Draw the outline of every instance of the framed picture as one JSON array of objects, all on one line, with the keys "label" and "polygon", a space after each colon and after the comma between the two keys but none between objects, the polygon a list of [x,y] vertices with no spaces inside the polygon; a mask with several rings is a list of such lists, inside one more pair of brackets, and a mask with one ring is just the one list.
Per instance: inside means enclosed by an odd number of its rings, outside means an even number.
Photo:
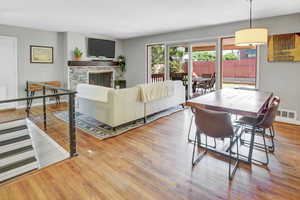
[{"label": "framed picture", "polygon": [[37,63],[52,64],[54,62],[53,55],[53,47],[45,46],[38,46],[30,45],[30,63]]},{"label": "framed picture", "polygon": [[300,60],[300,33],[291,33],[289,34],[285,34],[275,35],[269,36],[268,43],[268,62],[299,62]]}]

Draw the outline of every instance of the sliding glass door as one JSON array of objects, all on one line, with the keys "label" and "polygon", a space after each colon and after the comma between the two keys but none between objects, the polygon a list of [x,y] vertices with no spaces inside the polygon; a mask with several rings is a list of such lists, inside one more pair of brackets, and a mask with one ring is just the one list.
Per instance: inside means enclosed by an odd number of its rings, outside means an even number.
[{"label": "sliding glass door", "polygon": [[185,82],[187,81],[188,71],[188,65],[189,59],[188,50],[188,46],[186,45],[176,45],[174,46],[168,46],[168,79],[173,80],[180,80]]},{"label": "sliding glass door", "polygon": [[235,46],[235,37],[230,37],[228,38],[222,38],[221,42],[222,50],[222,55],[221,70],[222,74],[221,79],[221,88],[236,88],[241,87],[252,88],[256,88],[257,72],[257,47],[253,46]]},{"label": "sliding glass door", "polygon": [[147,81],[148,83],[152,82],[163,81],[166,79],[166,75],[165,58],[165,45],[163,44],[156,44],[152,45],[148,45],[147,48]]},{"label": "sliding glass door", "polygon": [[212,77],[215,81],[217,65],[217,51],[216,53],[217,46],[217,42],[215,41],[204,41],[206,42],[202,42],[194,43],[192,45],[192,96],[197,96],[201,94],[202,94],[209,89],[211,90],[215,88],[215,82],[211,84],[211,89],[206,87]]}]

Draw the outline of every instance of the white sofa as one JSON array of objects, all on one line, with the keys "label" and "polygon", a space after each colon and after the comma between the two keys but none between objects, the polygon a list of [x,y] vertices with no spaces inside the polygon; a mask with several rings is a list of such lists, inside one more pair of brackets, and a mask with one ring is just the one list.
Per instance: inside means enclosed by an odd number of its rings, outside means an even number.
[{"label": "white sofa", "polygon": [[169,81],[168,85],[173,83],[174,91],[171,96],[149,102],[143,103],[140,97],[140,87],[138,86],[130,88],[120,89],[116,89],[99,86],[84,84],[79,84],[77,87],[77,111],[92,117],[103,123],[108,125],[113,128],[126,123],[139,119],[144,118],[147,116],[181,104],[185,104],[185,89],[181,81]]}]

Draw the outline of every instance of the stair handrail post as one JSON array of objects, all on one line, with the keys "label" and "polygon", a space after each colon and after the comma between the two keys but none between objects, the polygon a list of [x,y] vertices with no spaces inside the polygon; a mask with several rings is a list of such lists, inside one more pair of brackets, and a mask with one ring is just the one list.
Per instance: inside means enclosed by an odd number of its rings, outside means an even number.
[{"label": "stair handrail post", "polygon": [[[28,99],[26,101],[26,113],[28,119],[29,117],[29,104],[30,100]],[[29,96],[29,84],[27,80],[26,82],[26,97],[28,98]]]},{"label": "stair handrail post", "polygon": [[75,156],[77,156],[76,145],[76,133],[75,122],[75,95],[74,93],[70,93],[69,96],[69,131],[70,149],[70,156],[71,158]]},{"label": "stair handrail post", "polygon": [[44,126],[44,130],[47,130],[47,120],[46,105],[46,99],[45,94],[46,96],[46,89],[44,85],[43,87],[43,114]]}]

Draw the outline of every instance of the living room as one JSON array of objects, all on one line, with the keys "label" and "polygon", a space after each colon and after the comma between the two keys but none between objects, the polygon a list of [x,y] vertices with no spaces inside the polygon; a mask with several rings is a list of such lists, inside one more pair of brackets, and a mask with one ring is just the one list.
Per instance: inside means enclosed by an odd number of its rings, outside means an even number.
[{"label": "living room", "polygon": [[[3,62],[0,78],[0,193],[2,199],[200,199],[299,199],[299,180],[298,155],[300,151],[300,102],[299,82],[300,40],[300,3],[293,0],[279,0],[275,2],[268,0],[232,0],[224,2],[158,2],[136,1],[130,3],[113,1],[107,2],[90,0],[86,3],[76,1],[72,7],[65,2],[30,1],[26,4],[14,0],[5,2],[0,12],[0,57]],[[244,35],[244,29],[252,33]]]}]

